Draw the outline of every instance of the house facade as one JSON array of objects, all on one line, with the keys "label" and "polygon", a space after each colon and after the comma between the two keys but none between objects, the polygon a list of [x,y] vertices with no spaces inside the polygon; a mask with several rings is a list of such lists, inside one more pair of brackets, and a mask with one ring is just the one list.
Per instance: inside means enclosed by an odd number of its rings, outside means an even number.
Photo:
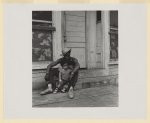
[{"label": "house facade", "polygon": [[97,70],[102,71],[103,76],[107,76],[111,75],[110,68],[112,72],[113,70],[113,74],[118,74],[118,11],[33,11],[32,16],[32,61],[33,81],[36,81],[38,77],[41,72],[39,71],[44,71],[49,63],[61,57],[60,55],[63,48],[67,47],[72,49],[71,56],[77,58],[80,64],[81,69],[88,70],[92,70],[96,69]]}]

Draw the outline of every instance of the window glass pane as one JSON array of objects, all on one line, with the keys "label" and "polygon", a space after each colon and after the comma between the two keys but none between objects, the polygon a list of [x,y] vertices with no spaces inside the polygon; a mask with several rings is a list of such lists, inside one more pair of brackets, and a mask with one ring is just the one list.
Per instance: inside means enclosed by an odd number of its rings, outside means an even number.
[{"label": "window glass pane", "polygon": [[118,11],[110,11],[110,59],[111,61],[115,61],[118,60]]},{"label": "window glass pane", "polygon": [[33,36],[32,43],[32,60],[35,61],[48,61],[52,60],[52,33],[51,33],[47,31],[37,30],[33,30],[32,35]]},{"label": "window glass pane", "polygon": [[101,22],[101,11],[97,11],[96,15],[97,17],[97,22]]},{"label": "window glass pane", "polygon": [[41,20],[52,21],[52,11],[32,11],[32,19],[39,20]]},{"label": "window glass pane", "polygon": [[118,27],[118,11],[110,11],[110,26],[113,27]]},{"label": "window glass pane", "polygon": [[[32,60],[33,62],[44,61],[52,61],[52,32],[53,30],[52,23],[48,23],[35,21],[35,19],[40,19],[40,20],[45,19],[46,19],[45,14],[46,16],[48,13],[47,11],[41,12],[35,12],[36,14],[35,18],[33,16],[34,20],[32,23]],[[49,12],[49,15],[53,16],[51,14],[51,12]],[[49,19],[49,21],[52,17],[49,18],[48,17],[47,20]]]}]

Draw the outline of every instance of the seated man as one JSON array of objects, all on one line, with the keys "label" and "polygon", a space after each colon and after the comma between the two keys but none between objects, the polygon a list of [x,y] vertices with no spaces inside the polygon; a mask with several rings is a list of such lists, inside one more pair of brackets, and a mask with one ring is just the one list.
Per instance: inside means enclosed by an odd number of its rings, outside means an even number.
[{"label": "seated man", "polygon": [[56,64],[60,64],[62,67],[66,64],[70,66],[72,66],[72,70],[70,74],[70,81],[68,87],[69,92],[68,90],[68,92],[69,98],[73,98],[74,96],[73,90],[76,84],[78,77],[78,73],[80,66],[77,59],[70,56],[71,50],[72,49],[66,49],[68,48],[64,49],[62,52],[62,55],[63,57],[55,61],[48,65],[46,73],[45,79],[48,83],[48,88],[40,93],[42,95],[46,94],[51,93],[56,89],[56,82],[54,78],[57,77],[59,77],[59,72],[58,68],[53,68],[51,67],[58,65]]}]

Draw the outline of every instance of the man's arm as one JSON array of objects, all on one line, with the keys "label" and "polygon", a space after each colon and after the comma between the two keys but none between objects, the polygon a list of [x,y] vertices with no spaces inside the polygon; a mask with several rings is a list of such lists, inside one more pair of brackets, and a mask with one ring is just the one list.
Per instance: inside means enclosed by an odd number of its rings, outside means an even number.
[{"label": "man's arm", "polygon": [[62,74],[60,70],[59,72],[59,82],[63,81],[62,80],[62,76],[61,78]]},{"label": "man's arm", "polygon": [[77,59],[75,57],[74,59],[75,65],[73,70],[72,73],[73,74],[79,70],[80,66],[80,65]]},{"label": "man's arm", "polygon": [[54,66],[55,66],[60,63],[61,59],[59,59],[53,62],[47,66],[46,74],[48,74],[50,69]]}]

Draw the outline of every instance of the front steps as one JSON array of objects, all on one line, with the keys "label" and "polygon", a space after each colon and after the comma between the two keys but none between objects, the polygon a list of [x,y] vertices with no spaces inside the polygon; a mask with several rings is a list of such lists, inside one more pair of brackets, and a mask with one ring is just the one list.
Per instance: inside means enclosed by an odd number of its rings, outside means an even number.
[{"label": "front steps", "polygon": [[[109,68],[108,70],[102,69],[96,69],[80,70],[79,73],[79,78],[77,83],[75,87],[76,90],[87,88],[96,87],[98,87],[102,85],[113,84],[117,85],[118,83],[118,69],[117,67],[115,68]],[[44,79],[45,74],[45,70],[37,70],[32,72],[32,89],[35,90],[41,90],[46,88],[47,87],[46,83]]]}]

